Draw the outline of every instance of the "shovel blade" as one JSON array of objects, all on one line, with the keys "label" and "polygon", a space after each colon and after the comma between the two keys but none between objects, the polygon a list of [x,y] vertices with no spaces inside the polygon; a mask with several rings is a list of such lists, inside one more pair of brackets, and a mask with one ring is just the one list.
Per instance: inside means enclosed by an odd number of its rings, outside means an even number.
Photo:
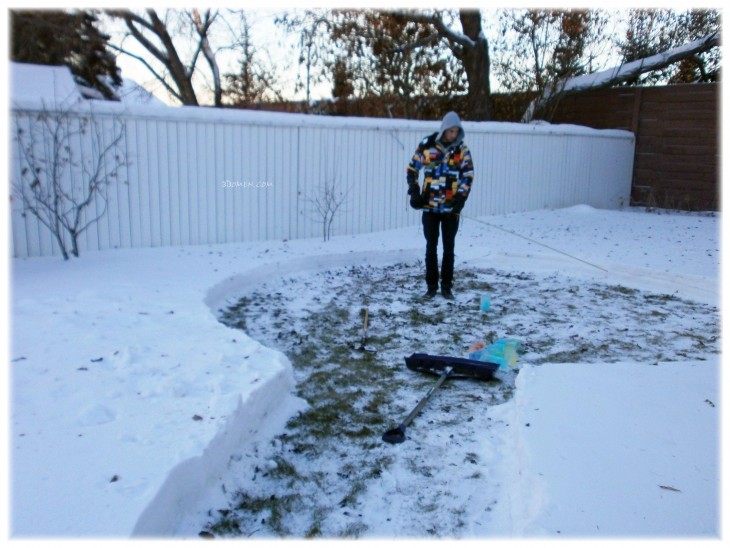
[{"label": "shovel blade", "polygon": [[455,357],[445,356],[436,356],[420,353],[415,353],[405,359],[406,364],[409,369],[432,374],[441,375],[445,369],[451,369],[450,377],[467,377],[484,380],[490,380],[494,378],[493,374],[499,367],[499,363],[494,363]]},{"label": "shovel blade", "polygon": [[383,434],[382,438],[385,442],[393,444],[400,443],[404,442],[406,438],[405,435],[405,428],[402,424],[396,428],[389,430]]}]

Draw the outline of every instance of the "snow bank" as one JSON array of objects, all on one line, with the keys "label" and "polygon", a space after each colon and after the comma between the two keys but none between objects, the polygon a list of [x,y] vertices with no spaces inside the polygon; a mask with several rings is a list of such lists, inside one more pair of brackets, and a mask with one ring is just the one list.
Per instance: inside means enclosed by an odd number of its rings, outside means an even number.
[{"label": "snow bank", "polygon": [[558,364],[524,368],[518,377],[516,397],[499,412],[509,415],[515,438],[511,477],[520,488],[513,500],[514,535],[584,537],[638,536],[685,537],[716,536],[719,532],[719,426],[720,420],[718,361],[661,363],[657,367],[634,363],[588,364]]},{"label": "snow bank", "polygon": [[265,281],[282,276],[290,272],[300,274],[308,272],[316,272],[339,267],[361,264],[366,264],[370,266],[381,266],[419,258],[421,254],[415,250],[377,251],[361,251],[357,252],[352,250],[346,253],[337,253],[324,255],[306,256],[301,258],[279,261],[253,268],[244,273],[235,275],[217,284],[208,291],[205,302],[213,310],[219,310],[230,304],[234,304],[247,287],[253,287]]},{"label": "snow bank", "polygon": [[50,106],[56,104],[70,105],[82,100],[81,94],[70,70],[66,65],[52,66],[12,62],[9,65],[11,107],[17,101],[24,104],[40,104],[44,102]]},{"label": "snow bank", "polygon": [[242,454],[251,451],[260,443],[269,440],[270,432],[283,428],[286,422],[301,406],[295,400],[287,397],[294,387],[289,372],[290,365],[282,354],[273,359],[281,362],[277,371],[268,379],[257,381],[260,386],[248,395],[247,399],[240,398],[238,406],[228,419],[220,431],[200,455],[184,461],[172,469],[155,497],[148,505],[135,525],[133,536],[168,536],[174,534],[180,515],[184,513],[198,501],[201,495],[210,489],[231,460],[240,459]]},{"label": "snow bank", "polygon": [[134,531],[146,535],[168,531],[176,509],[198,494],[223,466],[233,447],[243,452],[260,432],[277,427],[297,402],[291,397],[291,366],[283,356],[220,324],[203,302],[208,289],[220,278],[219,270],[237,263],[231,256],[201,248],[188,250],[164,249],[100,253],[66,263],[57,259],[20,261],[13,263],[13,332],[11,354],[12,534],[18,536],[128,536]]},{"label": "snow bank", "polygon": [[[133,533],[145,536],[166,534],[173,526],[176,510],[205,490],[206,483],[222,471],[234,448],[243,457],[301,403],[291,395],[291,368],[284,356],[219,323],[214,314],[227,299],[266,278],[302,268],[321,268],[364,261],[391,261],[402,254],[403,237],[384,242],[381,234],[340,239],[325,244],[318,240],[265,242],[233,245],[120,250],[84,254],[81,259],[64,262],[58,258],[20,259],[11,262],[10,427],[11,449],[11,534],[18,537],[126,537]],[[410,246],[420,242],[420,233],[413,231]],[[350,253],[362,247],[369,251]]]},{"label": "snow bank", "polygon": [[[579,205],[566,208],[480,218],[466,218],[460,226],[457,242],[459,259],[474,265],[512,270],[522,269],[532,272],[558,272],[643,290],[668,293],[707,304],[719,305],[720,214],[647,213],[638,208],[613,211]],[[540,242],[601,268],[595,268],[540,246]],[[511,235],[495,229],[496,226],[516,234]]]}]

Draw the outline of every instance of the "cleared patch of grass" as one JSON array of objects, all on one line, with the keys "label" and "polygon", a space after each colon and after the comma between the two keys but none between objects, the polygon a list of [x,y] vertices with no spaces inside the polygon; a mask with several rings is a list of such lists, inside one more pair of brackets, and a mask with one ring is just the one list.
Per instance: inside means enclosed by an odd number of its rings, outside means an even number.
[{"label": "cleared patch of grass", "polygon": [[[378,268],[353,267],[290,280],[291,287],[262,288],[221,313],[221,322],[243,330],[264,344],[285,352],[294,366],[297,394],[310,405],[287,423],[286,430],[274,437],[273,449],[261,455],[265,471],[231,497],[229,507],[215,511],[209,530],[218,536],[341,537],[354,539],[370,532],[360,511],[371,487],[397,466],[400,481],[429,486],[451,472],[448,462],[459,466],[466,481],[485,482],[492,476],[484,472],[485,458],[465,442],[469,437],[478,438],[489,425],[487,407],[508,401],[514,395],[514,377],[493,382],[449,381],[439,391],[438,399],[409,426],[409,439],[396,453],[379,439],[385,430],[396,425],[434,383],[436,378],[405,370],[403,358],[413,352],[465,356],[468,346],[476,340],[489,344],[504,336],[521,339],[520,363],[619,361],[629,359],[651,363],[691,356],[697,359],[719,352],[718,310],[667,295],[653,295],[622,286],[567,282],[560,276],[540,278],[523,273],[461,269],[454,302],[420,300],[423,289],[421,265],[400,265]],[[419,535],[456,535],[468,520],[455,501],[432,492],[413,495],[412,505],[431,517]],[[493,294],[489,313],[479,312],[479,295],[484,292]],[[366,306],[369,320],[365,343],[377,352],[360,350]],[[692,328],[675,319],[698,317]],[[300,304],[296,310],[288,305],[294,297]]]}]

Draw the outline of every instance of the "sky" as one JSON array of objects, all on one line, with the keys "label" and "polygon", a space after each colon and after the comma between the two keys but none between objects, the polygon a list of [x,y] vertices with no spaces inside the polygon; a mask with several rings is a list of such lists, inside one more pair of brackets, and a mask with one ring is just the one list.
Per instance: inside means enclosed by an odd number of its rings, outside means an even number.
[{"label": "sky", "polygon": [[[275,68],[284,97],[288,99],[301,100],[305,99],[305,91],[295,89],[297,82],[297,75],[301,70],[296,61],[299,53],[297,46],[298,37],[287,33],[279,26],[275,24],[276,17],[286,12],[291,12],[292,8],[288,6],[279,6],[263,10],[246,8],[246,16],[251,28],[252,40],[257,49],[260,61]],[[172,102],[163,86],[152,77],[150,73],[139,61],[121,54],[117,60],[123,75],[136,81],[154,93],[165,102]],[[223,52],[220,57],[222,73],[237,71],[237,56],[230,52]],[[313,99],[331,98],[331,82],[325,82],[313,85],[311,94]],[[120,23],[110,23],[106,21],[106,29],[112,35],[114,43],[118,43],[123,35],[124,25]],[[497,25],[484,25],[491,44],[496,40]],[[486,18],[497,18],[497,9],[481,8]],[[611,24],[617,32],[620,28],[620,23],[614,20]],[[497,89],[498,83],[492,73],[492,88]],[[141,48],[135,50],[138,54],[149,57]],[[128,39],[127,45],[133,42]]]},{"label": "sky", "polygon": [[[259,9],[259,5],[249,2],[239,3],[231,7],[245,10],[251,29],[253,43],[258,48],[259,60],[275,69],[284,97],[291,100],[303,100],[306,96],[303,90],[296,91],[297,76],[302,70],[298,65],[297,36],[287,35],[285,31],[274,23],[276,16],[295,9],[349,7],[358,8],[393,7],[422,8],[424,4],[405,1],[392,5],[367,2],[335,2],[324,0],[312,5],[283,3],[276,1],[266,3],[266,9]],[[164,88],[138,60],[120,54],[116,62],[122,71],[122,75],[137,82],[168,104],[177,104]],[[674,0],[668,0],[663,2],[635,3],[620,2],[611,4],[611,9],[624,10],[641,5],[647,7],[669,7],[680,10],[696,7],[710,8],[718,6],[717,2],[681,2]],[[237,56],[232,52],[221,52],[219,56],[222,73],[237,71]],[[111,23],[105,19],[103,28],[112,35],[114,43],[119,43],[123,35],[124,26],[121,22]],[[312,87],[312,99],[331,98],[331,83],[325,82]],[[560,7],[591,7],[605,9],[607,4],[586,0],[582,2],[562,1]],[[496,16],[498,7],[473,4],[484,12],[486,20]],[[75,2],[73,6],[93,8],[118,7],[117,3],[106,6],[104,0],[87,5],[82,2]],[[557,7],[552,3],[541,0],[535,0],[524,6],[517,4],[509,7]],[[494,43],[498,30],[496,25],[484,25],[490,44]],[[595,69],[605,69],[617,65],[617,60],[607,55],[603,64]],[[180,7],[177,3],[161,2],[154,5],[161,12],[166,9]],[[225,11],[228,4],[209,3],[200,9],[208,7]],[[138,54],[150,60],[151,55],[138,45],[132,48]],[[39,7],[61,8],[69,5],[49,3]],[[150,4],[132,4],[131,9],[142,9]],[[498,83],[492,73],[492,89],[498,89]],[[612,23],[616,32],[620,32],[620,23]],[[126,46],[134,43],[133,39],[127,39]]]},{"label": "sky", "polygon": [[[246,8],[246,16],[251,28],[251,39],[257,50],[257,55],[264,64],[276,67],[280,85],[286,98],[304,99],[304,93],[295,91],[298,67],[296,63],[298,53],[295,49],[297,40],[297,36],[288,36],[282,28],[275,24],[275,18],[292,8],[280,7],[275,9],[257,10]],[[116,59],[123,75],[134,80],[145,87],[167,103],[173,102],[164,88],[139,61],[125,55],[121,55]],[[235,53],[222,52],[220,56],[221,73],[237,71],[237,57]],[[326,83],[313,88],[311,95],[315,98],[331,97],[331,86]],[[124,29],[124,24],[104,22],[114,40],[118,40]],[[148,57],[144,50],[135,48],[135,52]]]}]

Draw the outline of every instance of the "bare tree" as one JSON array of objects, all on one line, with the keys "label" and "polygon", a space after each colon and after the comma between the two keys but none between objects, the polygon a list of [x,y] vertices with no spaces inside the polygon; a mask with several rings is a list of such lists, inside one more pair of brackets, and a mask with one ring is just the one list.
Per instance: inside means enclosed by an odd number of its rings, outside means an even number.
[{"label": "bare tree", "polygon": [[231,45],[231,50],[239,54],[239,71],[225,74],[226,87],[224,96],[227,103],[234,105],[246,105],[271,100],[283,100],[280,92],[276,89],[277,77],[275,71],[261,62],[259,52],[251,37],[251,26],[245,13],[241,10],[238,14],[239,19],[237,36]]},{"label": "bare tree", "polygon": [[20,177],[13,182],[13,193],[20,201],[24,214],[31,213],[48,229],[57,242],[65,260],[79,256],[78,238],[91,226],[102,218],[107,208],[107,188],[119,175],[119,169],[127,164],[122,145],[125,132],[124,123],[114,118],[111,133],[93,111],[86,114],[73,111],[73,106],[62,103],[49,108],[45,104],[39,113],[16,118],[15,135],[20,161]]},{"label": "bare tree", "polygon": [[319,188],[319,194],[307,200],[313,204],[315,213],[322,224],[323,230],[323,241],[329,241],[331,234],[331,227],[337,212],[346,200],[347,192],[338,189],[334,177],[326,180]]},{"label": "bare tree", "polygon": [[495,64],[495,72],[502,86],[508,91],[531,92],[540,95],[557,80],[589,72],[595,59],[594,47],[607,41],[604,31],[607,21],[607,15],[600,10],[507,9],[500,11],[500,38],[494,41],[498,60]]},{"label": "bare tree", "polygon": [[221,76],[215,54],[210,44],[208,37],[209,32],[216,15],[211,15],[210,10],[206,10],[204,19],[202,18],[198,9],[192,9],[189,15],[193,23],[200,42],[200,48],[210,68],[213,81],[214,103],[217,106],[221,106],[223,92],[221,82]]},{"label": "bare tree", "polygon": [[[631,9],[628,14],[627,26],[624,36],[617,39],[616,44],[622,56],[624,63],[647,58],[706,36],[718,33],[721,29],[720,14],[719,10],[710,10],[696,9],[680,12],[670,9]],[[720,68],[720,48],[714,48],[705,52],[695,54],[660,70],[649,72],[625,82],[626,85],[655,85],[661,83],[685,83],[718,81]]]},{"label": "bare tree", "polygon": [[[216,57],[209,40],[212,26],[218,15],[218,11],[207,10],[202,14],[196,9],[185,11],[168,10],[162,19],[155,10],[150,8],[142,14],[135,13],[129,10],[107,10],[106,14],[125,21],[129,36],[133,38],[149,52],[163,67],[163,71],[159,71],[148,59],[134,53],[123,46],[110,45],[116,50],[141,62],[168,91],[172,96],[184,105],[199,105],[200,101],[193,85],[193,78],[197,70],[201,54],[208,64],[212,75],[212,88],[215,106],[222,105],[222,94],[221,79]],[[183,46],[176,44],[174,38],[179,36],[171,29],[173,25],[168,19],[177,16],[177,25],[186,28],[187,33],[192,40],[192,50],[188,56],[184,56]]]},{"label": "bare tree", "polygon": [[462,9],[458,11],[376,10],[348,10],[309,11],[302,17],[285,17],[280,20],[290,31],[301,30],[302,34],[300,64],[307,66],[307,84],[312,77],[314,61],[331,77],[335,74],[338,80],[336,87],[340,97],[346,97],[349,89],[362,96],[405,97],[410,100],[419,95],[430,96],[436,94],[450,96],[467,91],[465,117],[476,120],[487,120],[491,118],[489,51],[487,39],[482,27],[482,16],[479,10]]},{"label": "bare tree", "polygon": [[522,122],[528,122],[551,109],[563,96],[593,89],[598,89],[614,85],[634,79],[640,75],[667,67],[684,59],[690,58],[699,53],[705,52],[718,46],[720,42],[719,31],[702,38],[646,58],[632,61],[603,71],[577,76],[556,81],[544,90],[543,94],[531,103],[523,116]]},{"label": "bare tree", "polygon": [[296,12],[292,13],[286,12],[275,18],[275,23],[290,33],[300,33],[299,43],[293,53],[296,54],[299,67],[304,67],[305,72],[303,83],[301,73],[297,73],[297,83],[294,91],[305,90],[307,106],[311,100],[311,88],[313,84],[318,84],[329,79],[328,66],[332,64],[331,60],[335,46],[331,38],[332,28],[331,13],[320,10],[307,9],[301,14]]},{"label": "bare tree", "polygon": [[[490,61],[488,41],[482,27],[482,15],[479,10],[469,9],[459,9],[459,17],[461,31],[455,29],[447,23],[445,16],[442,12],[436,11],[429,13],[411,11],[395,12],[399,17],[428,26],[435,32],[439,39],[445,42],[454,56],[463,67],[468,83],[466,117],[473,120],[490,120],[492,116],[490,78]],[[433,38],[428,38],[423,45],[433,42]]]}]

